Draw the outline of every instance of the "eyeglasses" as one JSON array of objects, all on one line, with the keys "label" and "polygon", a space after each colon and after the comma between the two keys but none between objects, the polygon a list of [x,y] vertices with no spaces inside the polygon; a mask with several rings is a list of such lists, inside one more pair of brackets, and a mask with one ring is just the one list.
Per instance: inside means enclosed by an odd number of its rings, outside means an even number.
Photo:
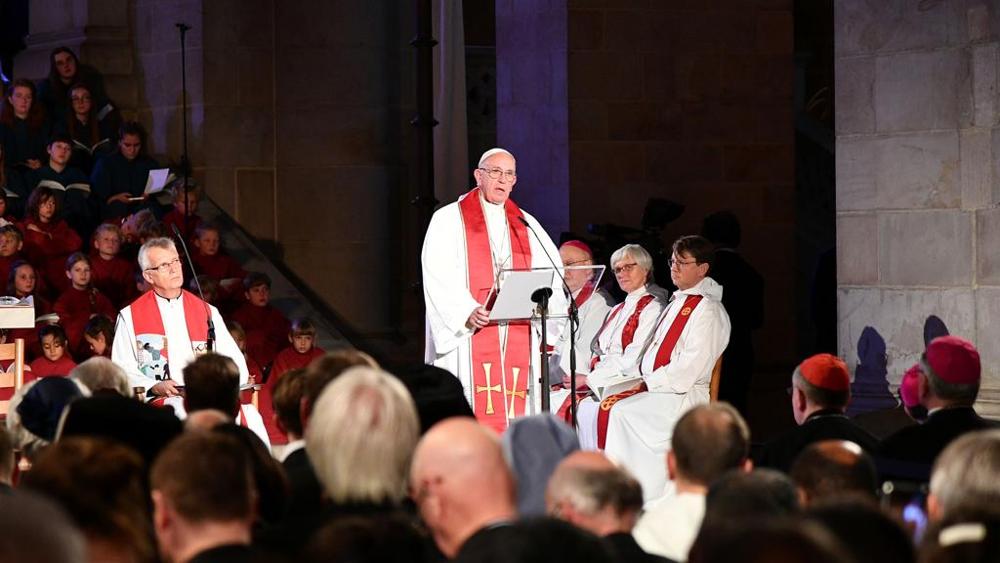
[{"label": "eyeglasses", "polygon": [[71,100],[75,102],[84,101],[91,101],[91,97],[88,95],[83,95],[81,96],[73,96],[72,95]]},{"label": "eyeglasses", "polygon": [[488,176],[490,178],[495,180],[500,178],[502,176],[509,181],[514,181],[517,176],[515,170],[507,170],[505,171],[499,168],[493,168],[489,169],[483,168],[479,168],[479,170],[484,171]]},{"label": "eyeglasses", "polygon": [[687,261],[677,260],[673,258],[668,259],[668,263],[671,268],[677,267],[678,270],[683,266],[692,264],[696,264],[699,262],[696,260]]},{"label": "eyeglasses", "polygon": [[573,266],[579,264],[585,263],[590,264],[592,263],[592,259],[588,258],[584,258],[586,259],[582,259],[574,261],[567,262],[563,262],[565,268],[566,267]]},{"label": "eyeglasses", "polygon": [[616,275],[623,272],[628,273],[634,268],[639,265],[636,263],[629,263],[625,264],[611,268]]},{"label": "eyeglasses", "polygon": [[162,263],[157,266],[151,267],[145,269],[146,271],[150,271],[155,270],[162,274],[166,274],[174,267],[180,265],[181,261],[180,261],[179,257],[171,260],[167,262]]}]

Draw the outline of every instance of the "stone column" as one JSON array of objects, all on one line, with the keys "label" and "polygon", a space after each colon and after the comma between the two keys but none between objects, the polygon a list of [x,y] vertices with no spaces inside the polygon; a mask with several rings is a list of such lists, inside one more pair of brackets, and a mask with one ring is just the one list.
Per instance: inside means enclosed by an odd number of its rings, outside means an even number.
[{"label": "stone column", "polygon": [[995,10],[986,1],[944,2],[837,0],[835,7],[837,142],[837,238],[839,351],[853,367],[857,362],[856,347],[863,329],[871,326],[886,342],[888,381],[897,385],[903,372],[918,359],[924,347],[924,324],[931,314],[941,318],[950,333],[973,340],[982,354],[984,372],[979,408],[988,415],[1000,416],[1000,352],[995,345],[1000,334],[1000,216],[994,208],[1000,199],[996,164],[999,148],[997,93],[998,29]]}]

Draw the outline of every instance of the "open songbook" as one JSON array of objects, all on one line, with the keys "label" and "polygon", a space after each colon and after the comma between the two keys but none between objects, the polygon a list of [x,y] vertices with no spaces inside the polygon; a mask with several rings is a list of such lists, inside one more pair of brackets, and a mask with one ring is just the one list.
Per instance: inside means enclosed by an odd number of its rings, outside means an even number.
[{"label": "open songbook", "polygon": [[73,150],[77,150],[85,152],[91,155],[93,155],[96,150],[103,145],[108,144],[111,142],[109,138],[104,138],[93,145],[89,146],[77,140],[73,140]]},{"label": "open songbook", "polygon": [[602,401],[609,396],[626,391],[635,387],[642,382],[642,376],[638,373],[602,374],[593,372],[587,376],[587,383],[590,388],[595,394],[598,401]]},{"label": "open songbook", "polygon": [[163,168],[150,170],[147,179],[144,189],[143,196],[135,197],[130,197],[128,201],[140,201],[149,196],[163,192],[166,186],[175,180],[176,176],[170,172],[169,168]]},{"label": "open songbook", "polygon": [[91,190],[90,183],[80,182],[64,185],[54,180],[46,179],[39,181],[36,187],[41,187],[43,186],[53,190],[64,192],[71,190],[77,190],[85,192],[89,194]]}]

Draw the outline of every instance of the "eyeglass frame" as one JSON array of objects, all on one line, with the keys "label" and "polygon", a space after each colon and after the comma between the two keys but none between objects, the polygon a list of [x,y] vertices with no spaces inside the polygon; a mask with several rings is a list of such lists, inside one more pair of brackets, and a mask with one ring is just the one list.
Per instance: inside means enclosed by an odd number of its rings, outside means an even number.
[{"label": "eyeglass frame", "polygon": [[682,267],[688,265],[695,264],[699,264],[703,263],[695,259],[690,261],[676,260],[672,257],[667,260],[669,268],[673,269],[675,263],[679,265],[678,270]]},{"label": "eyeglass frame", "polygon": [[[171,260],[160,264],[156,266],[149,267],[144,269],[144,271],[152,271],[154,270],[162,274],[165,274],[169,272],[171,267],[175,265],[181,266],[181,260],[178,256]],[[166,267],[166,269],[162,268]]]},{"label": "eyeglass frame", "polygon": [[614,266],[611,268],[612,272],[616,275],[622,272],[628,273],[632,271],[633,268],[639,266],[638,262],[632,262],[634,263],[623,264],[620,266]]},{"label": "eyeglass frame", "polygon": [[479,167],[478,170],[485,172],[490,179],[497,180],[502,177],[509,181],[515,181],[517,178],[517,173],[513,170],[504,170],[498,167],[488,169],[484,167]]}]

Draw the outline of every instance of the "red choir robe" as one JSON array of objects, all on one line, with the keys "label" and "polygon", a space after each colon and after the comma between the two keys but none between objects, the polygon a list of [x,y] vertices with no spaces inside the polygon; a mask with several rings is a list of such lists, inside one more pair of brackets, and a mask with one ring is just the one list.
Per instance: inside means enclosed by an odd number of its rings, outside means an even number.
[{"label": "red choir robe", "polygon": [[138,268],[134,263],[117,256],[109,260],[104,259],[96,252],[92,252],[90,256],[91,262],[91,282],[112,304],[117,310],[126,306],[136,297],[135,276]]},{"label": "red choir robe", "polygon": [[[44,279],[46,289],[55,297],[70,286],[66,273],[65,263],[70,254],[81,249],[82,241],[80,237],[64,220],[53,223],[44,223],[28,218],[22,223],[21,228],[24,235],[23,251],[34,266],[39,277]],[[27,225],[34,225],[44,232],[39,232],[29,229]]]},{"label": "red choir robe", "polygon": [[287,444],[287,437],[278,427],[274,419],[274,413],[272,403],[273,391],[279,379],[287,372],[293,369],[305,368],[315,359],[321,357],[325,354],[324,350],[315,346],[303,354],[299,353],[290,345],[275,356],[272,367],[265,385],[261,389],[259,395],[258,408],[260,412],[272,444]]},{"label": "red choir robe", "polygon": [[233,313],[231,318],[239,323],[244,329],[247,335],[246,346],[247,354],[263,367],[269,365],[274,358],[278,350],[288,344],[287,338],[290,331],[290,323],[279,311],[270,305],[258,307],[249,303],[245,303]]},{"label": "red choir robe", "polygon": [[198,274],[202,275],[206,275],[217,280],[222,280],[234,278],[242,279],[246,276],[246,272],[235,259],[221,251],[213,255],[204,255],[195,248],[192,257]]},{"label": "red choir robe", "polygon": [[25,383],[42,377],[51,376],[67,376],[73,368],[77,365],[68,352],[65,352],[63,356],[54,362],[43,356],[39,357],[30,363],[30,371],[25,370],[24,379]]},{"label": "red choir robe", "polygon": [[202,223],[202,219],[196,214],[192,213],[190,228],[189,230],[186,225],[186,219],[184,213],[176,209],[173,209],[163,217],[161,222],[166,228],[168,233],[172,233],[174,225],[184,236],[185,240],[190,240],[196,228]]},{"label": "red choir robe", "polygon": [[54,312],[59,315],[61,326],[65,329],[69,343],[69,350],[78,350],[83,339],[83,334],[86,324],[94,313],[104,315],[112,320],[116,319],[117,311],[107,297],[95,288],[81,290],[70,288],[59,297],[54,306]]},{"label": "red choir robe", "polygon": [[9,279],[10,267],[15,261],[22,260],[27,260],[26,256],[19,251],[10,256],[6,257],[0,256],[0,279],[5,283]]}]

